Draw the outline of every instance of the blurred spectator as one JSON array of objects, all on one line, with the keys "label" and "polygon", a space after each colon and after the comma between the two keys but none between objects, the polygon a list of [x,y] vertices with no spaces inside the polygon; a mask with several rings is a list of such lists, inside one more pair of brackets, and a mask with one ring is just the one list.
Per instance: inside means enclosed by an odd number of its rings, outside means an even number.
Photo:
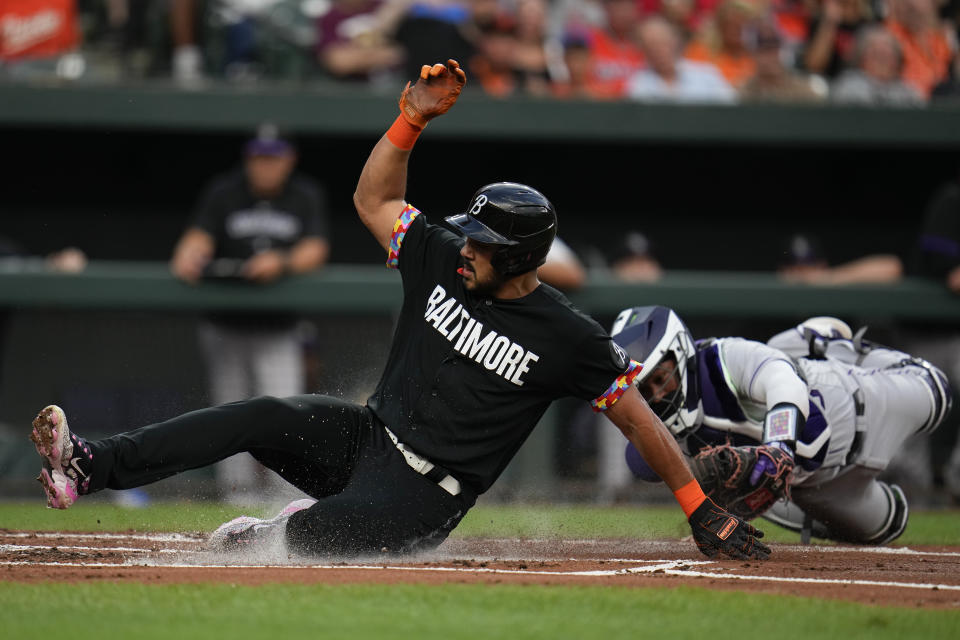
[{"label": "blurred spectator", "polygon": [[642,16],[660,15],[673,25],[681,39],[683,46],[687,44],[704,16],[710,14],[716,4],[716,0],[639,0]]},{"label": "blurred spectator", "polygon": [[398,2],[385,2],[381,0],[333,0],[328,9],[317,20],[317,54],[323,70],[336,79],[356,81],[377,81],[399,67],[404,59],[403,49],[391,40],[397,22],[402,16],[402,4]]},{"label": "blurred spectator", "polygon": [[472,74],[475,86],[479,85],[488,95],[503,98],[520,91],[523,85],[523,77],[515,66],[518,41],[516,37],[516,25],[512,18],[504,14],[491,23],[478,25],[479,35],[476,44],[476,54],[470,59],[468,71]]},{"label": "blurred spectator", "polygon": [[203,46],[207,57],[207,68],[233,82],[255,82],[264,77],[276,80],[300,80],[310,75],[315,70],[316,17],[314,13],[319,4],[292,0],[218,0],[204,2],[199,16],[207,35]]},{"label": "blurred spectator", "polygon": [[[518,0],[515,13],[516,23],[516,42],[514,50],[514,66],[522,79],[524,92],[534,95],[548,95],[550,91],[550,59],[548,33],[548,23],[549,5],[547,0]],[[554,53],[553,60],[558,56]]]},{"label": "blurred spectator", "polygon": [[[940,186],[927,205],[923,227],[917,244],[917,270],[920,275],[941,280],[952,292],[960,294],[960,176]],[[958,371],[958,381],[960,381],[960,371]]]},{"label": "blurred spectator", "polygon": [[764,13],[763,6],[768,5],[767,12],[782,39],[782,45],[789,56],[789,63],[785,66],[798,67],[797,55],[809,38],[811,0],[760,0],[760,14]]},{"label": "blurred spectator", "polygon": [[[466,0],[466,5],[452,0],[425,0],[421,2],[412,2],[408,0],[392,0],[408,7],[401,17],[394,38],[404,51],[405,62],[402,68],[402,77],[408,80],[414,80],[419,76],[420,68],[425,61],[444,61],[452,57],[464,64],[474,56],[478,25],[492,23],[499,11],[495,0]],[[466,86],[472,89],[473,83],[468,82]]]},{"label": "blurred spectator", "polygon": [[204,76],[204,56],[199,43],[198,24],[201,14],[200,0],[170,0],[170,28],[172,44],[171,70],[173,79],[181,84],[190,85],[195,85],[201,82]]},{"label": "blurred spectator", "polygon": [[[944,372],[953,386],[954,408],[944,424],[931,435],[913,437],[894,460],[889,471],[899,481],[927,500],[934,495],[934,487],[940,483],[955,505],[960,505],[960,441],[957,436],[960,425],[960,394],[960,334],[956,322],[927,322],[906,325],[902,328],[908,337],[911,353],[928,360]],[[913,247],[912,274],[941,284],[955,294],[960,294],[960,171],[954,178],[939,186],[926,203],[921,227]]]},{"label": "blurred spectator", "polygon": [[539,267],[537,274],[540,280],[558,289],[566,291],[573,290],[581,287],[586,282],[586,272],[582,263],[573,250],[562,240],[558,237],[554,241],[543,265]]},{"label": "blurred spectator", "polygon": [[635,72],[642,68],[644,60],[642,52],[636,38],[636,33],[639,22],[639,13],[635,0],[601,0],[607,23],[602,27],[593,27],[589,29],[589,40],[591,55],[590,90],[594,97],[603,98],[618,98],[624,95],[627,80]]},{"label": "blurred spectator", "polygon": [[736,93],[724,79],[720,72],[711,64],[681,59],[681,40],[673,25],[663,17],[653,16],[643,22],[639,30],[639,36],[647,62],[647,68],[636,72],[630,78],[627,85],[627,95],[634,100],[696,103],[733,103],[736,99]]},{"label": "blurred spectator", "polygon": [[915,89],[902,81],[903,57],[897,40],[883,26],[876,25],[863,28],[858,34],[852,62],[853,66],[836,79],[831,88],[831,100],[838,103],[895,106],[922,106],[925,100]]},{"label": "blurred spectator", "polygon": [[587,34],[575,31],[571,31],[562,39],[564,72],[562,76],[552,79],[551,87],[552,95],[559,98],[587,98],[604,97],[593,92],[592,77],[592,59]]},{"label": "blurred spectator", "polygon": [[820,0],[820,7],[809,27],[809,38],[802,56],[803,66],[809,73],[818,74],[830,79],[836,78],[852,60],[856,34],[858,30],[872,22],[874,18],[868,0]]},{"label": "blurred spectator", "polygon": [[707,62],[716,66],[730,85],[739,89],[755,72],[755,62],[754,57],[748,46],[750,31],[754,28],[757,17],[755,7],[744,0],[723,0],[710,20],[706,21],[686,50],[685,57],[692,61]]},{"label": "blurred spectator", "polygon": [[[745,102],[780,102],[801,103],[822,102],[826,97],[826,87],[819,91],[815,87],[810,78],[800,76],[784,64],[784,54],[783,41],[775,26],[768,23],[759,28],[755,42],[756,71],[740,92],[740,99]],[[821,78],[819,84],[824,84]]]},{"label": "blurred spectator", "polygon": [[917,90],[924,98],[928,98],[936,85],[947,79],[955,43],[951,40],[948,29],[941,22],[937,13],[936,0],[891,0],[890,15],[886,22],[887,27],[899,43],[903,56],[902,79]]},{"label": "blurred spectator", "polygon": [[80,273],[87,267],[87,256],[82,250],[76,247],[68,247],[48,254],[42,258],[35,257],[12,238],[0,236],[0,260],[9,267],[29,268],[34,263],[46,270],[63,273]]},{"label": "blurred spectator", "polygon": [[[171,263],[172,273],[188,283],[195,283],[203,277],[225,279],[265,286],[291,274],[300,274],[317,269],[326,262],[329,250],[327,239],[327,212],[321,189],[311,178],[293,172],[298,158],[291,142],[279,135],[275,127],[266,123],[246,145],[243,168],[214,179],[203,195],[194,218],[176,246]],[[217,405],[258,395],[287,396],[304,392],[304,363],[298,329],[298,318],[289,313],[219,313],[209,316],[200,328],[200,341],[209,371],[211,400]],[[220,489],[228,500],[240,503],[261,500],[260,487],[254,486],[257,466],[249,455],[242,453],[217,465],[216,472]]]},{"label": "blurred spectator", "polygon": [[891,254],[880,254],[870,255],[835,266],[829,266],[821,241],[815,235],[799,233],[789,237],[780,253],[777,270],[779,277],[789,282],[817,285],[840,285],[862,283],[888,283],[898,281],[903,274],[903,266],[899,257]]},{"label": "blurred spectator", "polygon": [[955,103],[960,102],[960,54],[954,56],[950,77],[933,88],[930,100],[938,102]]},{"label": "blurred spectator", "polygon": [[[917,248],[917,270],[919,275],[941,281],[953,294],[960,294],[960,174],[958,177],[941,186],[928,203]],[[946,371],[955,390],[954,415],[951,421],[952,431],[934,434],[935,452],[952,450],[952,456],[933,455],[935,473],[942,467],[941,475],[946,489],[956,504],[960,505],[960,440],[957,436],[960,418],[957,414],[958,399],[956,395],[960,388],[960,331],[954,326],[941,328],[939,337],[924,331],[926,342],[922,351],[932,357],[932,361]]]},{"label": "blurred spectator", "polygon": [[629,282],[655,282],[662,276],[662,267],[653,252],[651,243],[645,235],[638,231],[630,231],[625,236],[619,247],[617,247],[610,257],[610,268],[618,279]]}]

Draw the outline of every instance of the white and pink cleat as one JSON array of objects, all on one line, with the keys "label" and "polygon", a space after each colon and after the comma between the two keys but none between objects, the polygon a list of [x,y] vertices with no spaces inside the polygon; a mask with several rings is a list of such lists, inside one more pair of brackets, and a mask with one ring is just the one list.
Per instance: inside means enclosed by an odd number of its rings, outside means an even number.
[{"label": "white and pink cleat", "polygon": [[248,548],[271,539],[283,532],[282,527],[293,513],[312,507],[317,500],[305,498],[291,502],[276,516],[270,519],[262,519],[249,516],[240,516],[219,526],[211,535],[208,541],[209,548],[218,551],[234,551]]},{"label": "white and pink cleat", "polygon": [[88,444],[70,432],[65,414],[61,408],[55,405],[49,405],[42,410],[33,421],[30,438],[34,443],[39,454],[45,461],[37,479],[42,485],[47,497],[47,506],[51,508],[66,509],[73,504],[89,483],[89,473],[84,471],[82,467],[89,465],[93,457]]}]

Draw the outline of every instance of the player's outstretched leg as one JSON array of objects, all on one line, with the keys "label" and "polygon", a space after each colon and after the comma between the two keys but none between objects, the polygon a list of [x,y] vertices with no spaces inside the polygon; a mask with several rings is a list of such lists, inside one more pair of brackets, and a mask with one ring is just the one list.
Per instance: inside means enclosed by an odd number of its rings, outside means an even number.
[{"label": "player's outstretched leg", "polygon": [[235,551],[243,549],[248,549],[276,540],[283,540],[286,522],[293,513],[309,508],[315,504],[316,500],[305,498],[290,502],[278,515],[271,519],[262,519],[249,516],[241,516],[221,525],[212,533],[208,541],[208,546],[211,550],[220,551]]},{"label": "player's outstretched leg", "polygon": [[89,481],[89,470],[92,463],[92,455],[85,441],[70,432],[65,414],[61,408],[55,405],[49,405],[39,413],[32,423],[33,428],[30,437],[44,462],[38,480],[42,484],[47,497],[47,506],[51,508],[66,509],[82,494],[86,492]]}]

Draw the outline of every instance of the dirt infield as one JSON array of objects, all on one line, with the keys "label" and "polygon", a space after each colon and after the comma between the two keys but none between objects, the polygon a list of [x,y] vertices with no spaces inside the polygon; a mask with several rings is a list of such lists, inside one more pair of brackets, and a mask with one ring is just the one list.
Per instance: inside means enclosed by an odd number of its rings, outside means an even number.
[{"label": "dirt infield", "polygon": [[107,580],[156,584],[194,582],[227,582],[235,584],[290,583],[387,583],[582,584],[627,587],[670,587],[684,585],[842,599],[865,603],[931,608],[960,608],[960,548],[879,548],[773,545],[774,556],[766,562],[705,559],[689,541],[481,539],[451,539],[431,554],[401,558],[390,556],[347,561],[293,558],[277,547],[257,554],[218,554],[204,549],[205,537],[199,534],[98,534],[0,531],[0,580],[22,582]]}]

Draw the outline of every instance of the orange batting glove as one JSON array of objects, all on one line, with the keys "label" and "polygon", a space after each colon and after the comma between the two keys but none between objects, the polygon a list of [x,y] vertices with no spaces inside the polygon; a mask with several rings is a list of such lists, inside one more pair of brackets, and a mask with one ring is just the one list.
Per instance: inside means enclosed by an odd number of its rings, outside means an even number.
[{"label": "orange batting glove", "polygon": [[421,129],[425,127],[428,121],[447,112],[457,100],[466,81],[466,76],[456,60],[450,59],[445,64],[423,65],[419,78],[413,86],[408,82],[399,99],[399,106],[402,115],[410,124]]}]

